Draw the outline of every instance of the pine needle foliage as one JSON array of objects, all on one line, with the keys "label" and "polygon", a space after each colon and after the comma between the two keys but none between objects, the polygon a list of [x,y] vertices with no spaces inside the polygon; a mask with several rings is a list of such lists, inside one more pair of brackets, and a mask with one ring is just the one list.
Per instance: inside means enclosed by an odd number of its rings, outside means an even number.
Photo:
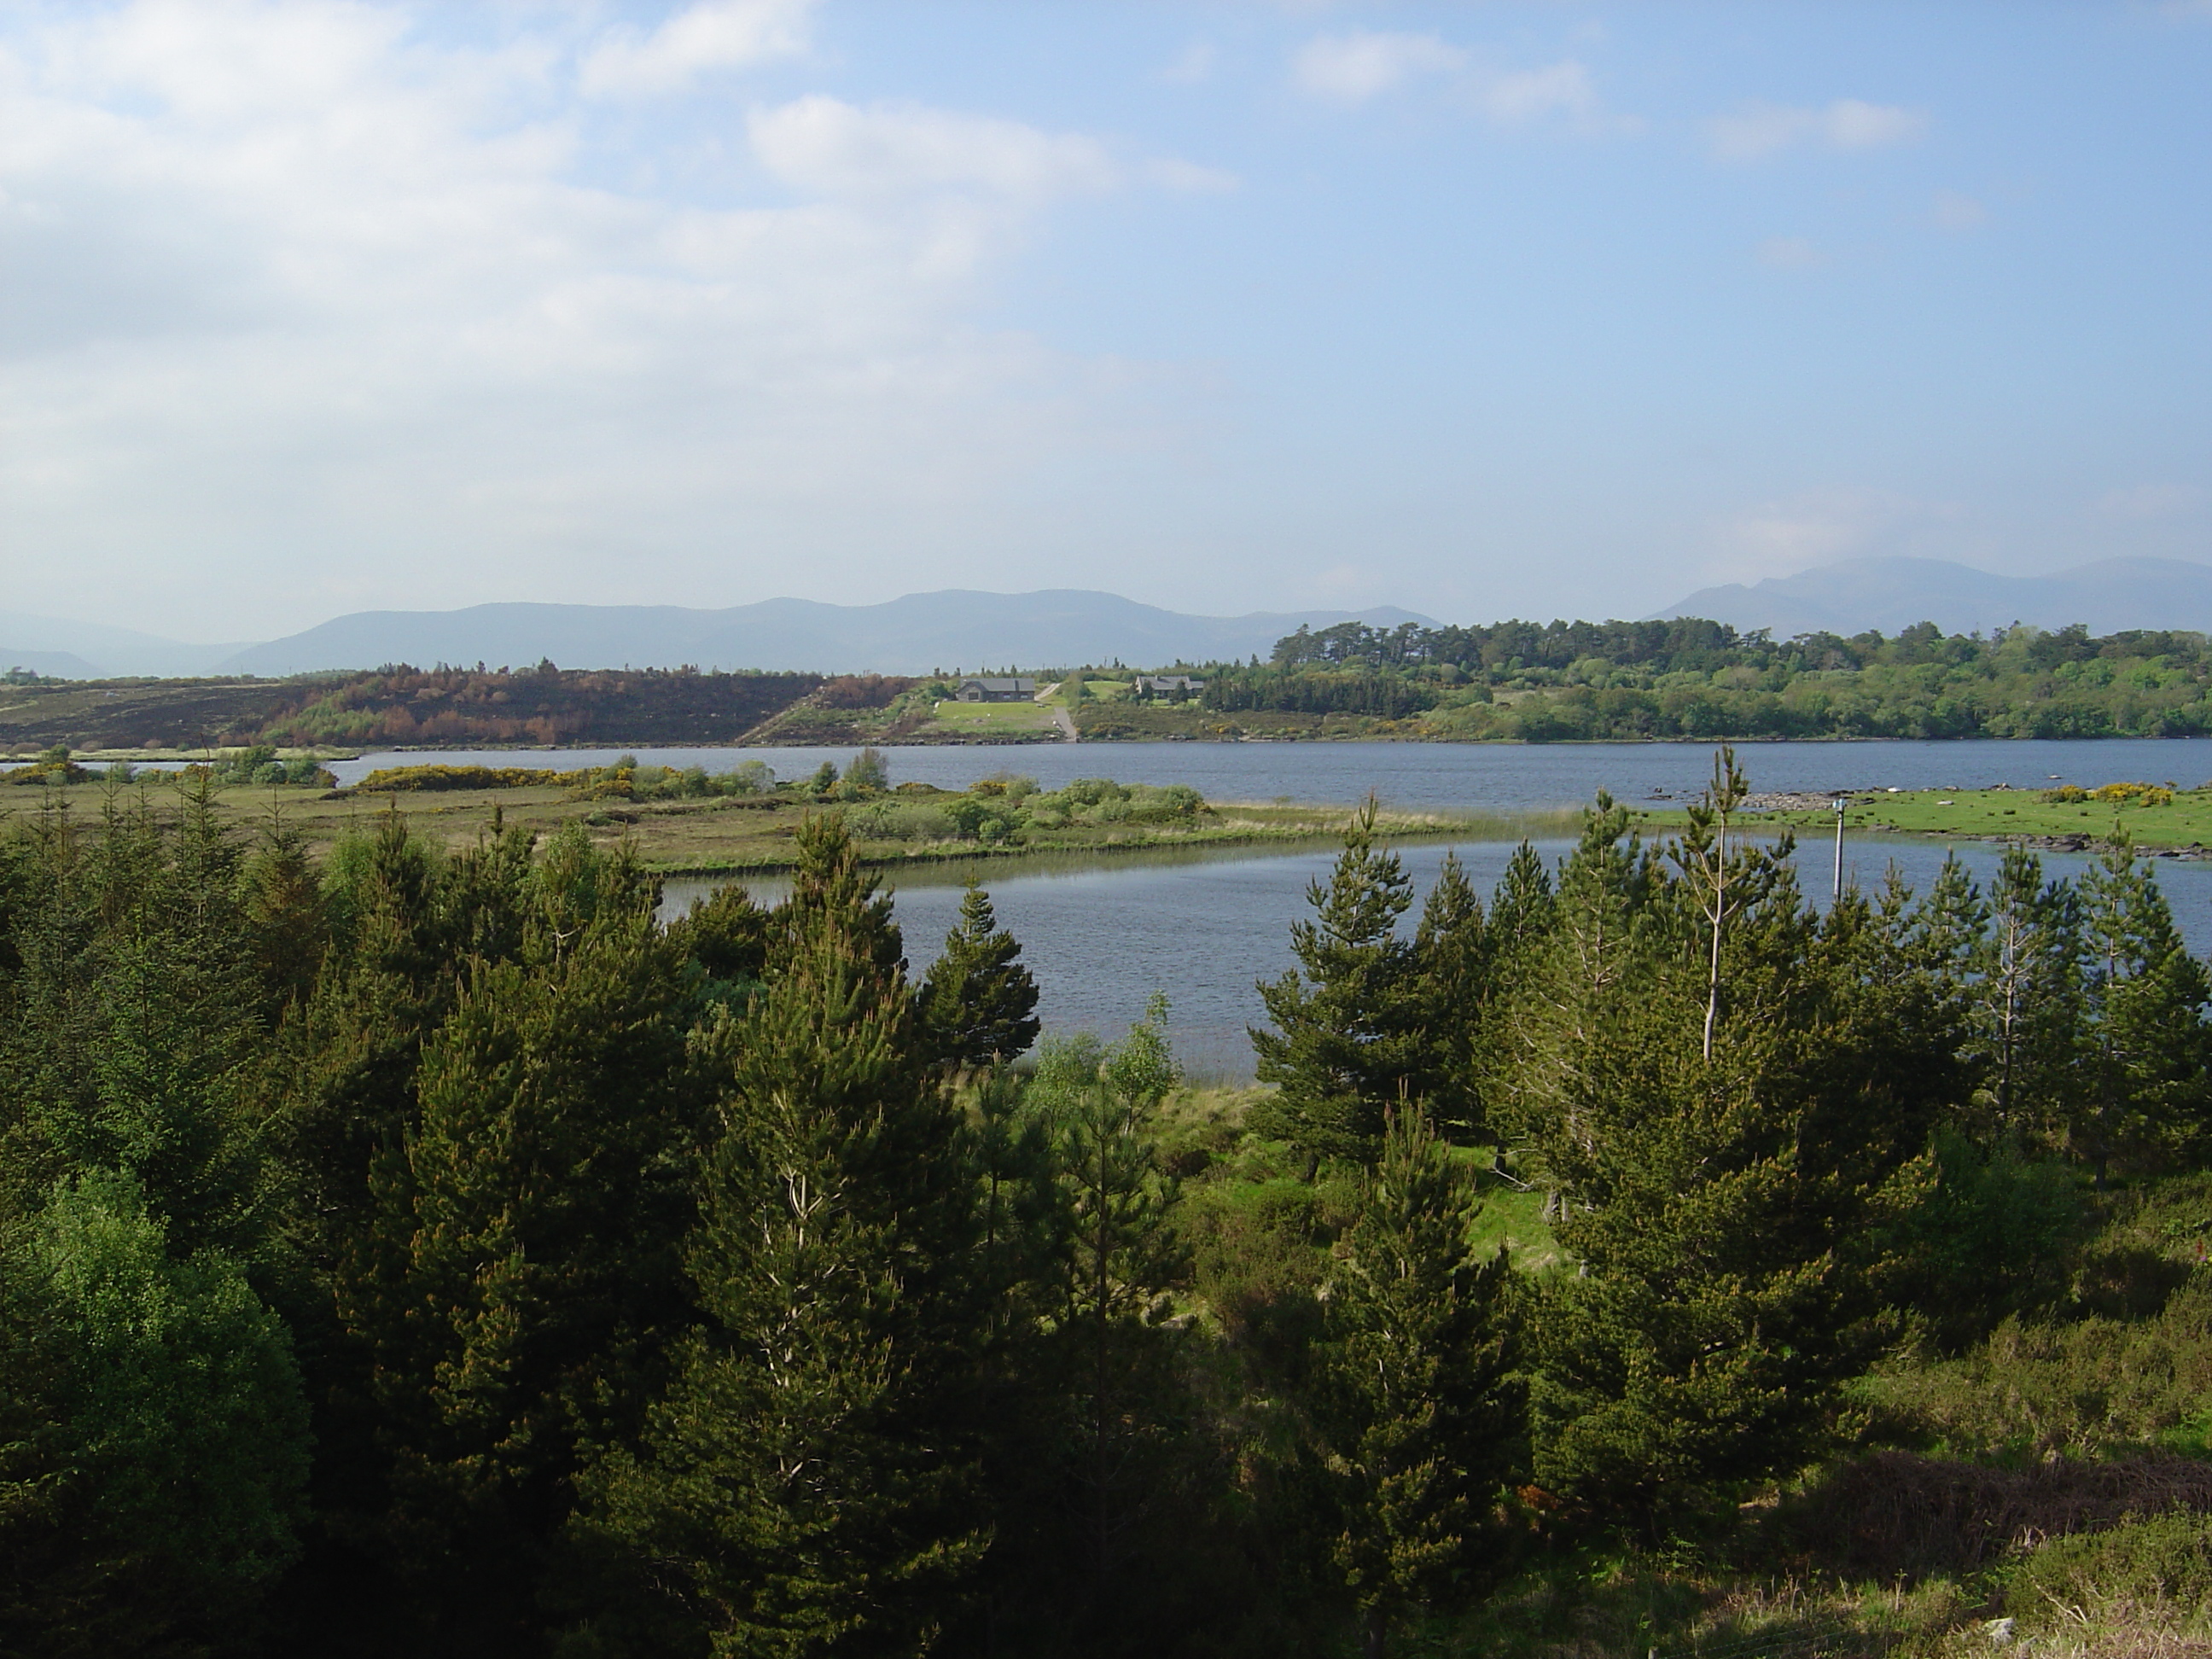
[{"label": "pine needle foliage", "polygon": [[595,1524],[702,1622],[716,1655],[913,1654],[930,1649],[989,1540],[977,1501],[969,1379],[988,1312],[974,1292],[975,1216],[963,1124],[915,1042],[898,933],[836,818],[823,818],[804,831],[793,897],[777,912],[765,988],[741,1018],[721,1009],[699,1049],[723,1079],[720,1133],[708,1160],[701,1224],[687,1257],[701,1323],[680,1349],[672,1384],[652,1410],[638,1449],[613,1448],[592,1476]]},{"label": "pine needle foliage", "polygon": [[932,1058],[948,1068],[976,1069],[1016,1058],[1030,1050],[1042,1028],[1035,1012],[1039,994],[1034,979],[1019,962],[1021,945],[1012,934],[998,927],[988,894],[971,881],[963,897],[959,923],[947,936],[943,951],[929,968],[917,993],[917,1022]]},{"label": "pine needle foliage", "polygon": [[1480,1206],[1448,1147],[1415,1111],[1390,1113],[1381,1158],[1362,1182],[1361,1212],[1328,1283],[1311,1412],[1332,1506],[1340,1525],[1329,1553],[1361,1617],[1368,1654],[1381,1655],[1392,1622],[1414,1608],[1462,1600],[1494,1577],[1501,1541],[1489,1533],[1492,1500],[1525,1458],[1523,1387],[1517,1374],[1520,1296],[1503,1248],[1485,1260],[1468,1243]]},{"label": "pine needle foliage", "polygon": [[1627,837],[1624,816],[1602,800],[1562,878],[1555,942],[1522,1000],[1512,1091],[1522,1133],[1553,1196],[1556,1232],[1579,1271],[1547,1291],[1532,1398],[1535,1478],[1542,1487],[1635,1526],[1660,1527],[1741,1481],[1790,1467],[1816,1444],[1826,1401],[1875,1352],[1881,1291],[1898,1265],[1887,1242],[1927,1182],[1922,1151],[1936,1121],[1966,1090],[1957,1008],[1917,980],[1881,972],[1887,945],[1872,908],[1854,898],[1818,921],[1767,850],[1722,841],[1730,769],[1724,765],[1710,816],[1673,849],[1673,874]]},{"label": "pine needle foliage", "polygon": [[1316,879],[1308,888],[1314,919],[1293,923],[1291,945],[1298,967],[1259,987],[1272,1026],[1251,1030],[1258,1080],[1276,1085],[1276,1096],[1254,1114],[1253,1127],[1314,1158],[1372,1159],[1382,1143],[1384,1112],[1395,1102],[1425,1091],[1434,1057],[1425,1021],[1430,1001],[1416,944],[1396,931],[1413,899],[1411,883],[1398,856],[1375,845],[1376,803],[1371,798],[1349,827],[1344,848],[1326,885]]}]

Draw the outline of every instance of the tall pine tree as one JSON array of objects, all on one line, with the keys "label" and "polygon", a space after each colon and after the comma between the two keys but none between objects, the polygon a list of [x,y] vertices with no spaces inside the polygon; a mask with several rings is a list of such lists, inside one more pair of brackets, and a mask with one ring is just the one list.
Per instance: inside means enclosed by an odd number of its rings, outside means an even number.
[{"label": "tall pine tree", "polygon": [[1414,1111],[1392,1113],[1381,1159],[1363,1183],[1361,1211],[1328,1285],[1322,1346],[1316,1362],[1312,1415],[1340,1529],[1331,1553],[1362,1616],[1367,1655],[1381,1659],[1392,1621],[1426,1603],[1469,1595],[1486,1576],[1481,1554],[1490,1500],[1525,1455],[1523,1404],[1516,1369],[1516,1290],[1504,1249],[1484,1261],[1468,1242],[1480,1206],[1444,1145]]},{"label": "tall pine tree", "polygon": [[2212,1077],[2208,1077],[2206,1010],[2212,991],[2204,966],[2187,951],[2156,882],[2124,835],[2117,835],[2081,882],[2082,962],[2080,1049],[2086,1084],[2070,1128],[2073,1146],[2091,1163],[2100,1187],[2115,1163],[2154,1170],[2202,1152],[2212,1126]]},{"label": "tall pine tree", "polygon": [[804,830],[793,897],[777,911],[764,988],[742,1017],[720,1010],[700,1048],[725,1078],[721,1132],[708,1163],[702,1224],[688,1252],[702,1318],[635,1452],[615,1447],[592,1476],[596,1527],[702,1617],[715,1654],[922,1653],[956,1613],[989,1536],[976,1497],[974,1364],[990,1314],[976,1291],[974,1200],[963,1125],[916,1042],[897,931],[837,820],[818,819]]},{"label": "tall pine tree", "polygon": [[1253,1108],[1249,1125],[1261,1134],[1287,1141],[1312,1158],[1371,1159],[1380,1147],[1384,1113],[1396,1102],[1425,1094],[1436,1068],[1428,992],[1417,946],[1397,933],[1398,921],[1412,903],[1412,886],[1398,856],[1376,846],[1376,804],[1371,799],[1353,820],[1328,885],[1314,881],[1307,895],[1316,917],[1292,925],[1291,949],[1299,966],[1259,988],[1273,1027],[1250,1030],[1259,1081],[1275,1085],[1275,1094]]},{"label": "tall pine tree", "polygon": [[1826,1401],[1868,1357],[1889,1260],[1887,1223],[1917,1201],[1926,1182],[1918,1157],[1936,1120],[1963,1090],[1955,1009],[1918,979],[1881,971],[1887,941],[1867,905],[1852,902],[1817,922],[1787,870],[1762,848],[1722,843],[1723,814],[1736,783],[1724,758],[1710,811],[1676,849],[1672,877],[1621,842],[1624,816],[1601,808],[1563,878],[1553,946],[1518,1003],[1514,1099],[1533,1161],[1556,1197],[1556,1231],[1580,1272],[1547,1293],[1532,1397],[1536,1480],[1597,1512],[1656,1526],[1671,1510],[1709,1501],[1734,1483],[1791,1466],[1817,1439]]},{"label": "tall pine tree", "polygon": [[974,1069],[1014,1059],[1030,1049],[1042,1028],[1035,1012],[1039,994],[1034,980],[1019,961],[1021,945],[1011,933],[999,928],[988,893],[971,880],[963,896],[959,924],[946,937],[944,951],[927,970],[917,992],[916,1021],[931,1058],[946,1067]]}]

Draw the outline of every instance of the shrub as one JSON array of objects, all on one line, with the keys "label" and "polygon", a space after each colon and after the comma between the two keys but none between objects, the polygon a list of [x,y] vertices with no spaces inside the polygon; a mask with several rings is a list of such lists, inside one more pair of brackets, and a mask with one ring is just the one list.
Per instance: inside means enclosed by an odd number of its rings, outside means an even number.
[{"label": "shrub", "polygon": [[2052,1538],[2028,1554],[2008,1576],[2007,1609],[2037,1625],[2068,1622],[2086,1626],[2123,1620],[2172,1623],[2192,1616],[2201,1620],[2212,1602],[2212,1520],[2192,1507],[2144,1516],[2131,1516],[2110,1528]]},{"label": "shrub", "polygon": [[353,786],[358,791],[378,793],[391,791],[437,792],[514,788],[543,786],[573,781],[577,775],[549,769],[497,769],[478,765],[421,765],[376,769]]},{"label": "shrub", "polygon": [[2060,1459],[2022,1468],[2004,1468],[1888,1451],[1840,1463],[1778,1506],[1759,1528],[1757,1543],[1784,1559],[1811,1554],[1827,1568],[1848,1577],[1895,1580],[1968,1573],[1998,1565],[2014,1551],[2050,1539],[2116,1528],[2141,1513],[2185,1509],[2196,1527],[2204,1525],[2201,1511],[2212,1508],[2212,1465],[2173,1455],[2145,1455],[2106,1462]]},{"label": "shrub", "polygon": [[1865,1385],[1869,1399],[1916,1435],[1960,1455],[2087,1455],[2184,1437],[2212,1390],[2212,1275],[2197,1274],[2151,1318],[2126,1321],[2095,1316],[2065,1324],[2006,1320],[1984,1343],[1958,1359],[1879,1373]]}]

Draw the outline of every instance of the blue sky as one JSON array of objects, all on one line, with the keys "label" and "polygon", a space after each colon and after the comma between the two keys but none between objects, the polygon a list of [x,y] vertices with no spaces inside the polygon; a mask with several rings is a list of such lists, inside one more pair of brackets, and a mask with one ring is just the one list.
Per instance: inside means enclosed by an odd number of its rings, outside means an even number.
[{"label": "blue sky", "polygon": [[930,587],[1100,586],[1188,611],[1397,603],[1451,619],[1644,614],[1712,580],[1755,580],[1857,554],[1911,552],[2027,574],[2121,553],[2212,559],[2212,4],[950,4],[847,0],[434,6],[146,2],[0,9],[0,564],[10,610],[101,618],[199,639],[265,637],[349,610],[527,599],[728,605],[781,594],[859,603]]}]

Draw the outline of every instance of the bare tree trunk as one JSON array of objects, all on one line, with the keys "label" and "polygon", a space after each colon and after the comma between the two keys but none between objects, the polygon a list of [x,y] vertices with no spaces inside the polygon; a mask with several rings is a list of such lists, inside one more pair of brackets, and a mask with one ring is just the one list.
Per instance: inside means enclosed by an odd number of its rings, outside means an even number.
[{"label": "bare tree trunk", "polygon": [[1711,931],[1708,1001],[1704,1024],[1703,1059],[1709,1066],[1712,1060],[1721,979],[1722,932],[1726,912],[1726,847],[1727,819],[1723,816],[1713,866],[1713,902],[1711,912]]}]

